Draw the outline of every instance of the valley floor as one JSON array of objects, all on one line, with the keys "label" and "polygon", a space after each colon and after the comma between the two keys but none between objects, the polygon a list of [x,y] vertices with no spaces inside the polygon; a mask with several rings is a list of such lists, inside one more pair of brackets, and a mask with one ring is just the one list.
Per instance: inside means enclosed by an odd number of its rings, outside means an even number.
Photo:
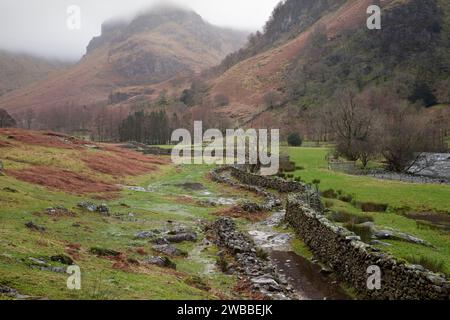
[{"label": "valley floor", "polygon": [[[209,178],[210,166],[174,166],[165,158],[149,159],[151,166],[147,167],[146,160],[130,153],[126,156],[136,162],[128,166],[129,175],[120,176],[113,169],[123,161],[122,153],[105,145],[95,147],[78,142],[68,141],[67,137],[39,136],[41,140],[26,141],[18,132],[0,132],[0,150],[5,172],[0,176],[0,299],[24,298],[49,299],[244,299],[252,297],[235,274],[226,274],[219,270],[218,259],[220,249],[208,239],[203,231],[204,225],[232,212],[231,208],[243,201],[263,201],[255,194],[214,182]],[[421,215],[432,212],[440,217],[448,217],[450,210],[450,185],[419,185],[379,180],[367,177],[356,177],[329,171],[325,159],[328,148],[290,148],[285,150],[296,163],[298,170],[293,174],[307,182],[319,179],[321,191],[333,189],[338,195],[323,199],[330,211],[347,217],[339,222],[345,225],[357,218],[367,219],[380,229],[392,229],[413,235],[426,241],[433,246],[424,246],[401,241],[385,240],[379,247],[413,263],[420,263],[431,269],[450,274],[450,237],[445,225],[438,228],[434,223],[426,224]],[[256,243],[262,239],[290,235],[288,247],[298,255],[295,260],[298,265],[307,264],[313,257],[301,240],[295,238],[287,227],[282,230],[273,224],[268,231],[265,221],[271,222],[270,216],[234,215],[238,228],[253,234]],[[197,235],[196,241],[185,241],[172,246],[178,250],[169,258],[177,267],[157,266],[150,258],[162,255],[151,239],[161,233],[177,235],[178,230],[189,230]],[[67,285],[67,257],[81,269],[81,290],[68,290]],[[81,193],[73,192],[72,172],[76,172],[101,189]],[[386,212],[362,212],[361,203],[387,204]],[[89,203],[106,205],[107,209],[89,210]],[[292,259],[292,254],[279,254],[273,259]],[[43,167],[52,167],[54,171],[39,175]],[[117,158],[99,161],[107,155]],[[282,260],[279,268],[287,268]]]}]

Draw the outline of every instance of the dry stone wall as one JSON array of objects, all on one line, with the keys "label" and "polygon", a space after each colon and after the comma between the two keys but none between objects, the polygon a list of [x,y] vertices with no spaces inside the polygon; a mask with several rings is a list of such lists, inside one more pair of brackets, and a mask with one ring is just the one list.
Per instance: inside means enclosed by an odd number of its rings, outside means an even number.
[{"label": "dry stone wall", "polygon": [[[357,291],[359,297],[370,299],[408,300],[450,300],[450,282],[442,275],[433,273],[420,266],[408,264],[370,245],[366,244],[354,233],[333,223],[324,216],[323,206],[319,195],[309,186],[299,182],[288,181],[278,178],[266,177],[250,173],[246,169],[236,166],[218,168],[212,174],[214,180],[224,182],[230,182],[228,178],[224,178],[222,172],[229,170],[232,177],[244,184],[261,188],[272,189],[284,193],[291,193],[288,197],[286,208],[286,220],[320,260],[325,263],[344,281],[352,285]],[[368,267],[377,266],[381,271],[381,288],[370,290],[367,284],[369,278]]]},{"label": "dry stone wall", "polygon": [[[321,213],[313,209],[297,195],[289,195],[286,212],[286,219],[293,227],[297,233],[320,260],[328,265],[340,278],[353,286],[357,291],[359,296],[368,299],[411,300],[449,300],[450,288],[450,283],[441,275],[433,273],[420,266],[413,266],[400,261],[394,257],[360,241],[356,235],[344,228],[338,226],[331,222]],[[368,290],[367,283],[369,277],[368,268],[372,266],[378,266],[381,271],[381,289]]]}]

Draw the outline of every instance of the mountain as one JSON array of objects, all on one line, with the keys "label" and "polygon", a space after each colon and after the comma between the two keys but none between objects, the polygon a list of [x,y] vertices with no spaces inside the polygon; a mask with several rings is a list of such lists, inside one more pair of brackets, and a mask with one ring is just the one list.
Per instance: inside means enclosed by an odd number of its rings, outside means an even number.
[{"label": "mountain", "polygon": [[0,51],[0,96],[7,93],[7,92],[22,88],[30,84],[44,79],[53,73],[59,70],[63,69],[68,66],[64,63],[53,61],[43,59],[24,54],[20,54],[4,51]]},{"label": "mountain", "polygon": [[244,44],[246,37],[244,33],[216,27],[204,21],[199,15],[192,11],[170,7],[164,7],[141,14],[130,21],[110,21],[103,24],[101,36],[92,39],[88,46],[86,55],[75,65],[66,71],[39,83],[0,98],[0,106],[13,114],[31,108],[39,111],[68,104],[81,105],[89,105],[107,102],[113,91],[126,91],[131,87],[133,92],[146,92],[146,87],[166,81],[176,76],[196,74],[219,63],[228,54],[236,50]]},{"label": "mountain", "polygon": [[[448,89],[450,70],[450,3],[444,0],[423,1],[419,0],[335,0],[287,0],[277,7],[262,33],[257,33],[244,48],[228,56],[221,65],[213,69],[210,79],[211,90],[207,93],[212,96],[225,95],[229,97],[229,106],[216,111],[230,116],[242,124],[253,121],[261,115],[267,116],[268,94],[278,97],[280,106],[292,106],[301,110],[332,104],[336,95],[345,87],[352,87],[359,91],[383,87],[405,99],[423,106],[431,106],[438,103],[448,103]],[[366,26],[367,8],[376,2],[382,9],[382,30],[369,30]],[[283,112],[278,110],[269,114],[279,117]]]}]

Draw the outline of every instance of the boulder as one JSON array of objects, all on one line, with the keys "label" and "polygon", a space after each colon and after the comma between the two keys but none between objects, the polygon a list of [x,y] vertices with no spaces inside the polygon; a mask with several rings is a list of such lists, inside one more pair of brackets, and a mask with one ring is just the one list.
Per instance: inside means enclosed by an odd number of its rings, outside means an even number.
[{"label": "boulder", "polygon": [[137,233],[135,236],[136,239],[151,239],[156,237],[156,233],[153,231],[144,231]]},{"label": "boulder", "polygon": [[100,213],[105,215],[109,215],[109,208],[106,204],[102,204],[98,206],[96,211]]},{"label": "boulder", "polygon": [[194,232],[187,232],[185,233],[181,233],[173,235],[169,235],[163,238],[158,239],[157,238],[156,243],[162,244],[169,243],[179,243],[187,241],[193,242],[197,241],[197,234]]},{"label": "boulder", "polygon": [[41,226],[38,225],[31,221],[29,222],[28,222],[24,225],[29,229],[35,231],[44,232],[46,231],[45,227]]},{"label": "boulder", "polygon": [[57,255],[50,257],[51,262],[52,261],[57,262],[67,265],[73,265],[74,263],[73,259],[70,257],[66,255],[62,254],[58,255]]},{"label": "boulder", "polygon": [[171,256],[187,256],[187,253],[169,244],[163,244],[161,245],[155,245],[151,248],[157,252],[165,254]]},{"label": "boulder", "polygon": [[160,267],[165,268],[176,269],[176,264],[167,257],[155,256],[157,257],[152,256],[144,260],[143,263],[144,264],[156,265]]},{"label": "boulder", "polygon": [[97,205],[93,204],[95,203],[87,202],[81,202],[77,204],[77,206],[85,210],[90,212],[94,212],[97,211]]},{"label": "boulder", "polygon": [[90,249],[90,253],[94,254],[101,257],[116,257],[120,255],[121,253],[117,251],[109,249],[100,248],[96,247],[94,247]]}]

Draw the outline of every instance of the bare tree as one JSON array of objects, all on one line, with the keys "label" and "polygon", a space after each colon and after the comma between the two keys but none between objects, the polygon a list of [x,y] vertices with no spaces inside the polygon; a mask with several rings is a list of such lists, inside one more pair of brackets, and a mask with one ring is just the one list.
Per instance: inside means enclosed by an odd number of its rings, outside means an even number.
[{"label": "bare tree", "polygon": [[280,104],[281,100],[280,96],[276,91],[272,90],[265,94],[263,98],[265,106],[268,108],[272,109],[278,107]]},{"label": "bare tree", "polygon": [[338,152],[349,160],[355,161],[359,159],[360,153],[357,146],[368,140],[373,122],[373,114],[369,108],[365,107],[361,101],[357,99],[356,95],[353,91],[346,89],[340,97],[338,97],[338,103],[336,107],[331,109],[328,117],[330,124],[336,135],[336,148]]},{"label": "bare tree", "polygon": [[14,118],[10,115],[9,115],[7,111],[3,109],[0,109],[0,128],[13,127],[17,126],[16,125],[16,122]]},{"label": "bare tree", "polygon": [[423,157],[423,153],[437,151],[440,145],[434,141],[430,129],[431,123],[429,118],[421,112],[419,112],[409,107],[405,106],[399,108],[388,117],[384,117],[383,124],[381,142],[382,154],[386,160],[388,169],[397,172],[406,172],[420,161]]}]

